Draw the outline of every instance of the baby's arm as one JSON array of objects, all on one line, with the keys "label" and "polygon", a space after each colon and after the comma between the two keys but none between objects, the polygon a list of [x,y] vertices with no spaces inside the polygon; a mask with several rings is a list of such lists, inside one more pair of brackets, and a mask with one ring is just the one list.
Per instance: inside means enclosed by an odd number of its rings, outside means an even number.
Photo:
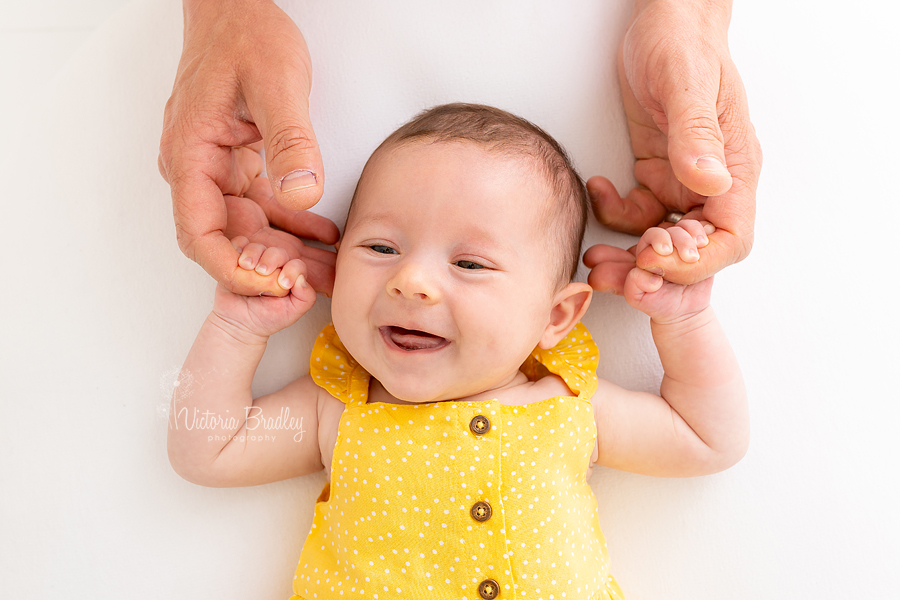
[{"label": "baby's arm", "polygon": [[[172,402],[169,421],[168,452],[172,466],[183,478],[198,484],[216,487],[255,485],[290,478],[322,469],[318,430],[319,389],[308,376],[296,380],[277,392],[253,399],[251,389],[253,377],[265,349],[268,336],[294,322],[311,307],[315,300],[315,292],[305,284],[305,267],[301,261],[273,258],[267,250],[269,261],[283,265],[278,276],[279,284],[290,293],[284,297],[247,297],[230,293],[220,283],[216,290],[213,310],[204,323],[184,364]],[[235,239],[236,246],[246,254],[258,250],[243,239]]]},{"label": "baby's arm", "polygon": [[[651,273],[634,267],[625,281],[624,294],[628,302],[651,317],[651,329],[664,371],[659,395],[628,391],[602,380],[593,399],[598,430],[598,463],[619,469],[659,476],[692,476],[718,472],[736,463],[745,454],[749,439],[749,421],[744,383],[735,357],[709,302],[712,278],[690,286],[672,284]],[[694,222],[667,229],[654,228],[645,233],[638,246],[638,252],[648,245],[675,248],[681,255],[690,254],[698,239],[702,242],[703,232]]]}]

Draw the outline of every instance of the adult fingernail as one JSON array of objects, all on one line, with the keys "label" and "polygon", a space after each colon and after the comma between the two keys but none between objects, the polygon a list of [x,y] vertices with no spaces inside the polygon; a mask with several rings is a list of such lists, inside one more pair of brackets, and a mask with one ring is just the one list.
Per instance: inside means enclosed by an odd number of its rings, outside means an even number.
[{"label": "adult fingernail", "polygon": [[283,177],[280,183],[280,188],[282,192],[288,192],[312,187],[317,184],[317,177],[312,171],[302,169],[294,171]]},{"label": "adult fingernail", "polygon": [[717,157],[709,155],[711,156],[703,156],[697,159],[696,164],[698,169],[706,171],[727,171],[726,167]]}]

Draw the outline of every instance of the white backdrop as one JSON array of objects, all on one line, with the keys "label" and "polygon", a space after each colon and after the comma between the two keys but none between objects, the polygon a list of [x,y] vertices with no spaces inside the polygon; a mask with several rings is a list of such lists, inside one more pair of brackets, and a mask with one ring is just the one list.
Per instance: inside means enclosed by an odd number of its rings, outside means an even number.
[{"label": "white backdrop", "polygon": [[[177,250],[168,189],[155,168],[162,114],[180,53],[180,3],[135,0],[99,28],[56,77],[31,90],[17,90],[24,108],[6,116],[9,141],[0,158],[7,189],[3,196],[2,354],[0,384],[5,428],[0,436],[0,583],[3,598],[150,598],[285,599],[324,477],[320,474],[252,489],[205,489],[180,480],[167,463],[165,411],[177,372],[212,301],[213,281]],[[900,532],[897,435],[900,393],[888,382],[898,373],[895,241],[890,233],[897,210],[898,127],[895,120],[898,9],[850,10],[845,3],[756,1],[736,5],[731,30],[731,49],[749,92],[752,114],[766,157],[759,193],[756,247],[748,259],[717,276],[715,304],[743,366],[752,404],[753,442],[745,461],[722,475],[671,481],[600,469],[592,480],[616,575],[629,599],[896,598]],[[315,64],[313,116],[326,164],[326,196],[315,210],[341,223],[356,177],[367,155],[389,131],[428,104],[457,100],[492,103],[538,122],[566,146],[584,175],[606,174],[624,191],[631,183],[631,159],[613,60],[631,2],[458,2],[433,8],[358,2],[338,12],[333,3],[296,1],[284,4],[304,30]],[[586,321],[601,348],[601,375],[624,385],[653,390],[661,376],[645,319],[618,298],[597,296]],[[330,317],[326,298],[299,324],[273,338],[254,385],[257,393],[269,392],[305,372],[313,334]],[[591,225],[587,241],[630,245],[634,239]]]}]

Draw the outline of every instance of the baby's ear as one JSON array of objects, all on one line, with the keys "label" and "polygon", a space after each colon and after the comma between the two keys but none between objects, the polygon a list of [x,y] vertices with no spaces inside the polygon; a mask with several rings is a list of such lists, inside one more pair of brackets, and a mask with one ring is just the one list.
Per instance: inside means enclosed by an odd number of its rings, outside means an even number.
[{"label": "baby's ear", "polygon": [[573,282],[568,284],[556,294],[550,314],[550,318],[538,345],[543,349],[551,349],[570,332],[583,316],[588,309],[592,296],[592,289],[587,283],[579,282]]}]

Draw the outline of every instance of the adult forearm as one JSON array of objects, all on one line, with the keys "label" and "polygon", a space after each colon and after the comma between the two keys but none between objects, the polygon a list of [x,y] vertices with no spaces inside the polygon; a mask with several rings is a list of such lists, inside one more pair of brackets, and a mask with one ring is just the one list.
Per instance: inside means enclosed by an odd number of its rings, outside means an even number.
[{"label": "adult forearm", "polygon": [[272,0],[183,0],[183,10],[186,20],[201,16],[206,16],[218,14],[238,7],[242,10],[252,9],[252,5],[272,4]]},{"label": "adult forearm", "polygon": [[172,400],[169,419],[168,450],[170,461],[176,471],[184,478],[202,484],[204,474],[214,468],[215,461],[225,446],[245,426],[248,409],[253,403],[251,386],[254,374],[266,348],[266,338],[247,335],[212,313],[204,323],[184,363]]},{"label": "adult forearm", "polygon": [[690,8],[708,13],[726,11],[730,16],[732,5],[732,0],[634,0],[634,8],[636,12],[644,9],[653,4],[665,3],[674,6],[681,6],[685,8]]},{"label": "adult forearm", "polygon": [[644,12],[655,13],[656,22],[665,25],[667,38],[678,39],[688,36],[697,36],[699,31],[705,37],[709,37],[708,42],[718,39],[726,40],[732,12],[732,0],[635,0],[633,10],[632,23]]},{"label": "adult forearm", "polygon": [[712,472],[724,469],[738,461],[745,454],[749,440],[749,419],[745,387],[739,366],[720,324],[711,308],[707,308],[700,313],[681,322],[662,325],[651,322],[651,328],[665,374],[660,388],[660,394],[691,429],[701,443],[695,444],[697,461],[709,465],[707,471]]}]

